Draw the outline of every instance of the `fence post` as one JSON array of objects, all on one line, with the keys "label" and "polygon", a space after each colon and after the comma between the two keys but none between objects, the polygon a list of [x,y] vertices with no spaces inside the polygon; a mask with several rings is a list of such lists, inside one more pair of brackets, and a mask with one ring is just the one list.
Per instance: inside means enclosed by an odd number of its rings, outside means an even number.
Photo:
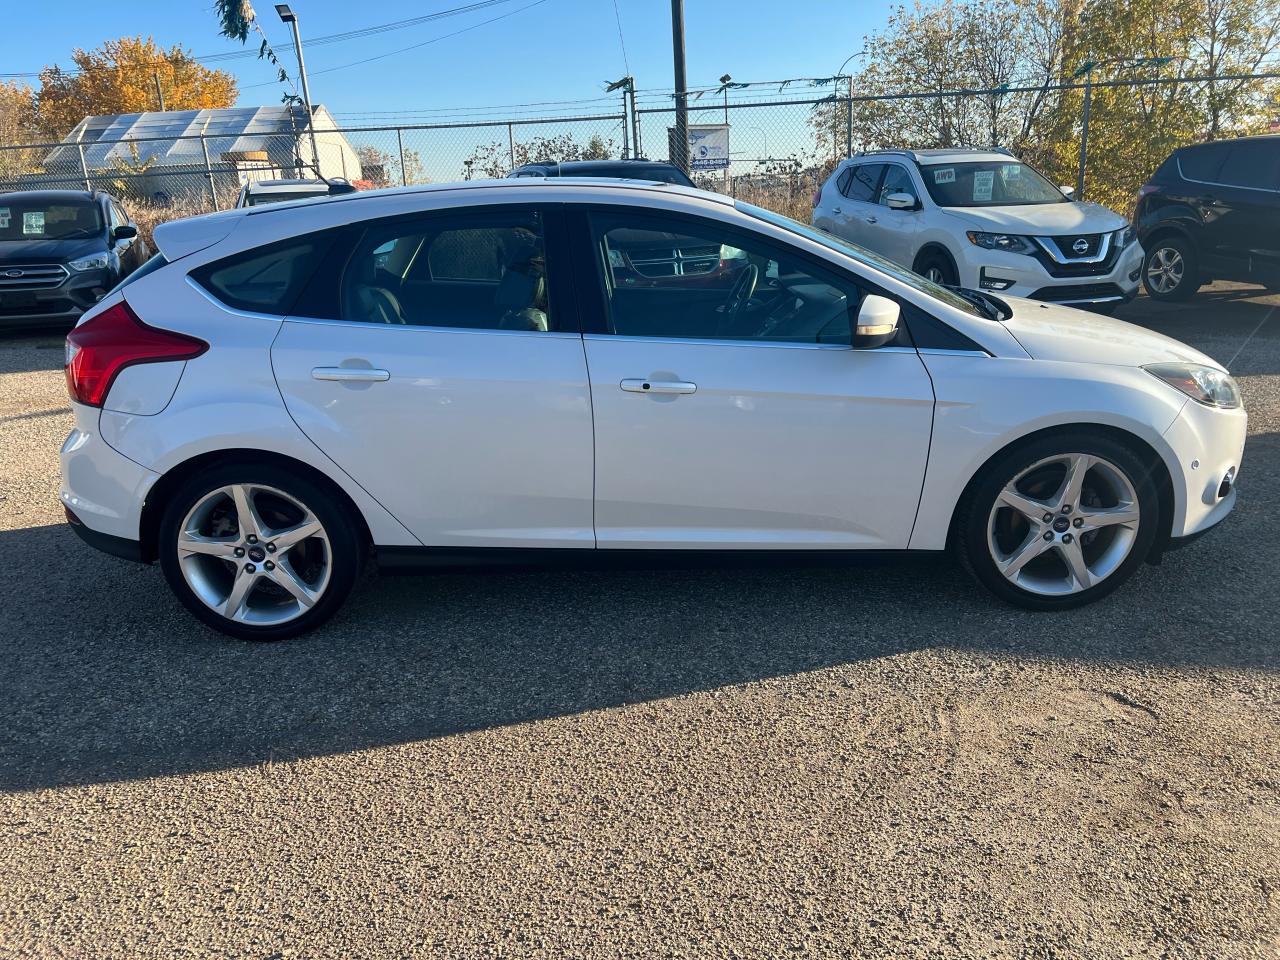
[{"label": "fence post", "polygon": [[853,78],[851,74],[848,80],[848,95],[846,101],[846,158],[853,157],[852,144],[852,116],[853,94]]},{"label": "fence post", "polygon": [[407,186],[407,176],[405,164],[405,157],[402,130],[402,128],[398,127],[396,129],[397,135],[401,172],[402,186]]},{"label": "fence post", "polygon": [[509,122],[507,124],[509,147],[510,168],[514,170],[516,165],[514,151],[513,124]]},{"label": "fence post", "polygon": [[1086,74],[1086,78],[1082,114],[1082,127],[1080,152],[1075,201],[1084,199],[1091,100],[1091,72]]},{"label": "fence post", "polygon": [[215,183],[208,150],[207,141],[202,133],[199,138],[201,144],[209,187],[212,210],[217,211],[218,209]]},{"label": "fence post", "polygon": [[92,188],[87,167],[83,143],[78,143],[78,154],[86,192],[92,192]]}]

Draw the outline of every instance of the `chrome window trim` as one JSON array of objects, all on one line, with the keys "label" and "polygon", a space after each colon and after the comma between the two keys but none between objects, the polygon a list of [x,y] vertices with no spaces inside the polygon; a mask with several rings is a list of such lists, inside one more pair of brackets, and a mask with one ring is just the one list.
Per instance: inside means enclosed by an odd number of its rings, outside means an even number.
[{"label": "chrome window trim", "polygon": [[704,345],[794,349],[853,351],[852,345],[722,338],[696,338],[662,337],[592,333],[582,335],[585,341],[613,341]]},{"label": "chrome window trim", "polygon": [[1255,187],[1218,181],[1210,181],[1193,178],[1184,173],[1181,164],[1181,156],[1175,157],[1180,177],[1187,182],[1230,189],[1240,189],[1268,193],[1280,193],[1280,187],[1275,188]]}]

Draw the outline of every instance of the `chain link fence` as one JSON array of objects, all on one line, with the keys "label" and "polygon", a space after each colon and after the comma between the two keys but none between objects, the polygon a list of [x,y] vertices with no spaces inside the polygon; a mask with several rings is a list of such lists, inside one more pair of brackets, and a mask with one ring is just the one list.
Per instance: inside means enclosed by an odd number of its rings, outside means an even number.
[{"label": "chain link fence", "polygon": [[[1175,129],[1161,109],[1161,92],[1181,84],[1192,95],[1209,97],[1228,84],[1260,84],[1280,78],[1275,72],[1163,79],[1088,81],[1026,87],[877,94],[861,94],[849,77],[778,82],[771,95],[745,98],[740,91],[696,91],[688,97],[688,125],[727,125],[727,166],[703,170],[694,150],[692,175],[699,186],[733,195],[808,221],[813,193],[840,159],[865,148],[896,147],[1007,146],[1063,184],[1083,180],[1091,198],[1120,206],[1172,148],[1205,136],[1184,125]],[[678,155],[688,133],[678,129],[674,97],[654,92],[635,110],[580,115],[386,126],[352,126],[331,130],[216,136],[140,137],[84,143],[0,143],[0,190],[49,188],[104,189],[124,199],[141,223],[227,208],[246,181],[295,176],[343,177],[369,188],[502,176],[524,163],[644,156],[662,161]],[[1250,121],[1263,130],[1280,112],[1273,95]],[[1092,96],[1094,113],[1092,138],[1086,142],[1085,111]],[[1144,150],[1117,149],[1116,142],[1144,144]]]}]

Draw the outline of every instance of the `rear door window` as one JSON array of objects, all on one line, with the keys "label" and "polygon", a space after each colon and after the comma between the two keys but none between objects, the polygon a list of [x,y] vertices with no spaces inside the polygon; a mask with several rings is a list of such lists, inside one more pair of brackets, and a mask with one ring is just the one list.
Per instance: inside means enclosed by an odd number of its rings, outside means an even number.
[{"label": "rear door window", "polygon": [[296,238],[257,248],[205,265],[193,271],[190,276],[219,301],[234,309],[276,315],[288,314],[332,242],[333,234],[321,233]]},{"label": "rear door window", "polygon": [[1280,137],[1275,142],[1252,140],[1237,141],[1230,144],[1217,179],[1222,184],[1253,189],[1274,190],[1280,188]]},{"label": "rear door window", "polygon": [[867,202],[874,202],[875,194],[886,164],[876,163],[870,163],[856,166],[852,168],[852,175],[843,194],[851,200]]}]

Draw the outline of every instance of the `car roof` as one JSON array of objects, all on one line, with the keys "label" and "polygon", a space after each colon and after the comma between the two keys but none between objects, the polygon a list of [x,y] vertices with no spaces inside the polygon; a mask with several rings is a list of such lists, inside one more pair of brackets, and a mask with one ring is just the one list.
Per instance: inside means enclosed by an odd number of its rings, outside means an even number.
[{"label": "car roof", "polygon": [[12,197],[16,196],[48,202],[75,200],[99,200],[110,196],[100,191],[40,189],[34,190],[2,191],[0,197]]},{"label": "car roof", "polygon": [[329,190],[330,182],[316,179],[278,179],[276,180],[259,180],[246,183],[246,188],[252,192],[264,189],[288,191],[312,189],[319,190]]},{"label": "car roof", "polygon": [[996,148],[930,148],[926,149],[890,149],[867,151],[854,156],[853,160],[864,160],[869,158],[898,156],[911,158],[921,165],[930,165],[951,162],[984,162],[1017,160],[1010,152]]},{"label": "car roof", "polygon": [[1229,145],[1238,141],[1271,141],[1280,146],[1280,134],[1257,134],[1248,136],[1229,138],[1186,145],[1178,148],[1175,152],[1187,151],[1205,147]]},{"label": "car roof", "polygon": [[571,174],[587,175],[587,171],[596,171],[606,169],[640,170],[645,168],[660,169],[679,169],[669,162],[639,158],[619,159],[533,162],[522,165],[519,169],[556,169]]}]

